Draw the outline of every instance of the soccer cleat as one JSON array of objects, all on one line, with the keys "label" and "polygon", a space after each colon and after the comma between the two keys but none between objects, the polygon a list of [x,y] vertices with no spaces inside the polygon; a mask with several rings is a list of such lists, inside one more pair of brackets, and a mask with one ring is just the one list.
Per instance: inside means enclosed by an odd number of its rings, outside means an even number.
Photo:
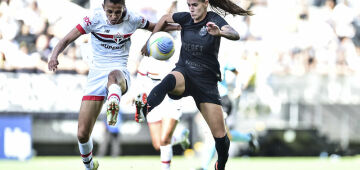
[{"label": "soccer cleat", "polygon": [[[218,161],[216,161],[215,166],[215,170],[220,170],[218,166]],[[225,170],[225,166],[224,168],[221,170]]]},{"label": "soccer cleat", "polygon": [[218,161],[216,161],[215,166],[215,170],[218,170]]},{"label": "soccer cleat", "polygon": [[180,141],[180,145],[184,151],[185,150],[188,148],[189,148],[190,144],[189,137],[189,129],[184,129],[182,133],[183,137],[183,141],[181,143]]},{"label": "soccer cleat", "polygon": [[146,93],[142,93],[138,95],[135,100],[136,110],[135,117],[135,121],[139,123],[144,122],[145,120],[146,113],[144,113],[144,107],[146,107],[147,101],[147,97]]},{"label": "soccer cleat", "polygon": [[260,147],[259,143],[258,143],[257,139],[253,133],[250,133],[251,140],[249,141],[249,145],[250,149],[252,152],[256,152],[259,151]]},{"label": "soccer cleat", "polygon": [[99,164],[97,160],[93,162],[93,168],[90,170],[97,170],[99,166]]},{"label": "soccer cleat", "polygon": [[107,106],[107,121],[108,125],[114,126],[117,122],[117,119],[119,111],[119,98],[115,95],[110,95],[109,99],[108,97]]}]

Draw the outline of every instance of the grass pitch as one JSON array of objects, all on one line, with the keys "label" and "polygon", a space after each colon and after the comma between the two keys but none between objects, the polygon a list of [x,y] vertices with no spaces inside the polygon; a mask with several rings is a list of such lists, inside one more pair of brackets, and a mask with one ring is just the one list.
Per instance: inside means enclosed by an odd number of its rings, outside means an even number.
[{"label": "grass pitch", "polygon": [[[343,157],[329,158],[307,157],[272,157],[230,158],[227,165],[226,170],[360,170],[360,156],[355,157]],[[59,157],[35,157],[27,161],[0,160],[0,170],[84,170],[80,157]],[[95,157],[95,159],[99,160],[100,165],[99,170],[160,170],[160,161],[158,156],[122,156],[117,158],[107,157]],[[192,170],[201,165],[201,161],[195,157],[190,157],[186,158],[181,156],[175,156],[172,162],[172,170]],[[209,170],[213,170],[213,165],[215,161],[214,159]]]}]

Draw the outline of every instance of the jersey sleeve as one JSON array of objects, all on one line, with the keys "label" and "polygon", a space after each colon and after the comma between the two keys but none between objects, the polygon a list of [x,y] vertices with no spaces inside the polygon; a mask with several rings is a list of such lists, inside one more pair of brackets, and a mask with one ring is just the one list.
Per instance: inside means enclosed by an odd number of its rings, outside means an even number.
[{"label": "jersey sleeve", "polygon": [[133,24],[137,25],[136,26],[136,28],[137,28],[140,29],[138,28],[142,29],[146,28],[147,25],[149,21],[142,16],[138,14],[133,14]]},{"label": "jersey sleeve", "polygon": [[80,22],[76,27],[80,32],[80,33],[85,34],[92,32],[93,29],[97,22],[96,20],[96,16],[97,16],[95,12],[91,13],[87,14],[89,15],[84,16]]},{"label": "jersey sleeve", "polygon": [[173,18],[174,22],[179,24],[182,25],[188,20],[188,16],[190,16],[188,12],[177,12],[179,13],[174,13],[172,16],[172,20]]},{"label": "jersey sleeve", "polygon": [[216,13],[214,12],[211,13],[214,15],[211,20],[221,29],[224,25],[229,25],[226,21],[226,20]]}]

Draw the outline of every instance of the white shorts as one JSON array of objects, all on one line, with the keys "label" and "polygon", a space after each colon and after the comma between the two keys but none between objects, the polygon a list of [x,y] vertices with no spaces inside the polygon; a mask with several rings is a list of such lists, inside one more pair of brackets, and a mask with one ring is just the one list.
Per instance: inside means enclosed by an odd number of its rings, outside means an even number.
[{"label": "white shorts", "polygon": [[158,122],[159,121],[163,119],[161,118],[172,118],[178,121],[182,114],[181,108],[179,100],[173,100],[166,96],[161,104],[154,108],[147,116],[147,122],[150,123]]},{"label": "white shorts", "polygon": [[84,95],[82,100],[97,100],[97,101],[106,99],[108,92],[107,88],[108,78],[109,73],[114,70],[118,70],[122,72],[125,78],[127,85],[127,89],[129,89],[131,84],[130,74],[127,69],[116,69],[102,70],[90,69],[89,71],[87,83],[85,90]]}]

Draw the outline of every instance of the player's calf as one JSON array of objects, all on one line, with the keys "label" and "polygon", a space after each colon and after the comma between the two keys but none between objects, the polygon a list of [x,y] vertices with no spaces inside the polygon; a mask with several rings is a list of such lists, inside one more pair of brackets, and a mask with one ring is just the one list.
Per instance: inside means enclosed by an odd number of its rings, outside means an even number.
[{"label": "player's calf", "polygon": [[228,153],[230,145],[230,141],[227,135],[223,136],[225,137],[219,138],[215,138],[215,146],[217,151],[218,157],[218,159],[215,165],[215,169],[218,170],[223,170],[225,169],[225,165],[228,159],[229,155]]}]

